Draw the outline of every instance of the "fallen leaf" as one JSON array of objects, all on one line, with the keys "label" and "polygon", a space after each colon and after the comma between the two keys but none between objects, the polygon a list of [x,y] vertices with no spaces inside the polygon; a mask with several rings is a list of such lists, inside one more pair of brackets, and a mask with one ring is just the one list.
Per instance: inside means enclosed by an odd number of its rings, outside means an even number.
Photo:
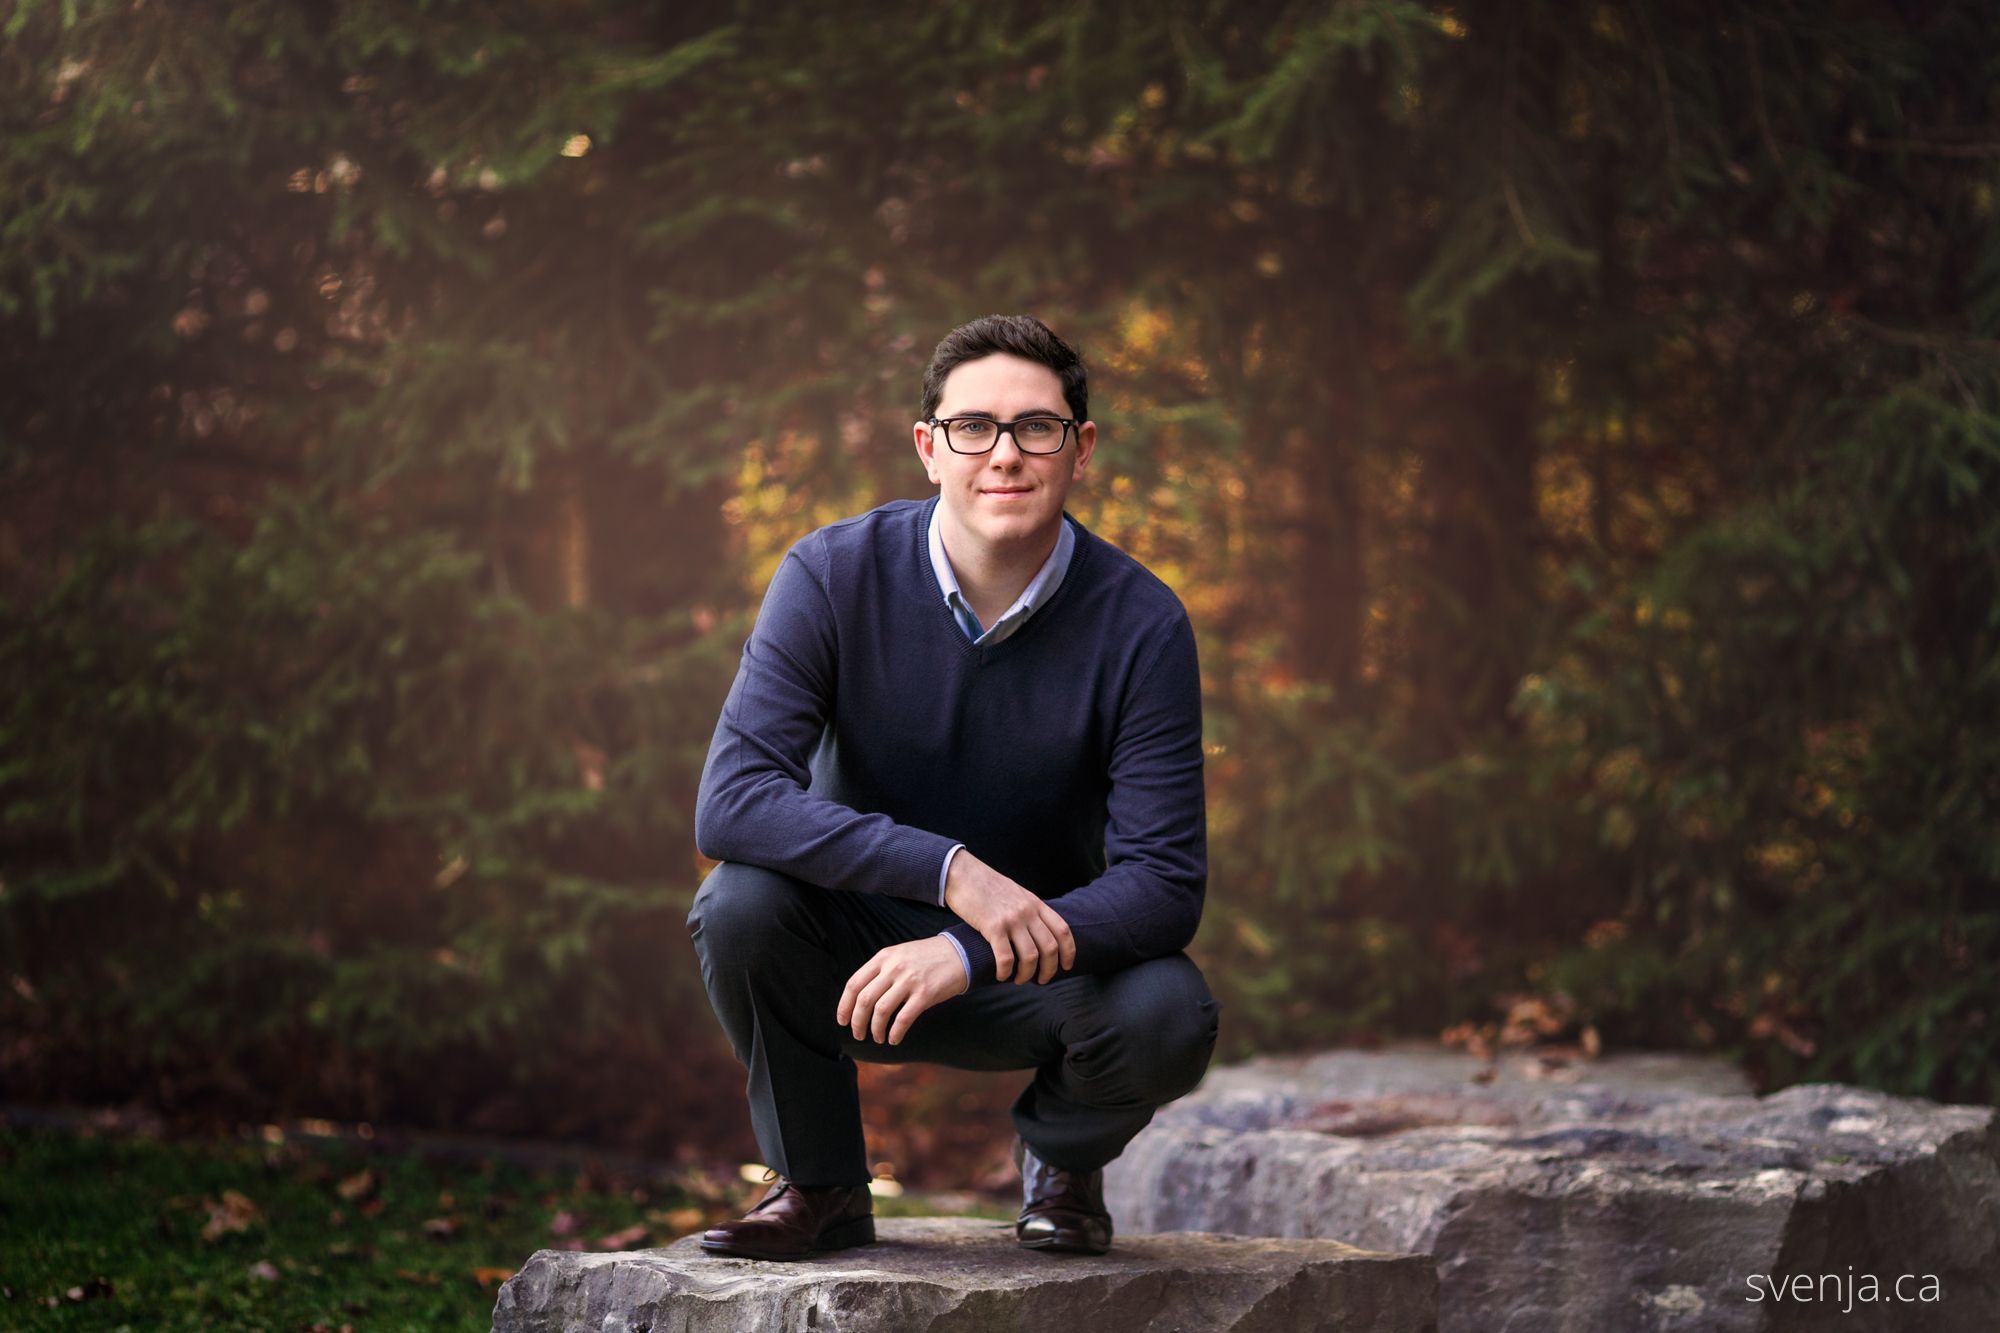
[{"label": "fallen leaf", "polygon": [[370,1195],[376,1190],[377,1181],[372,1169],[365,1169],[341,1180],[336,1187],[337,1194],[345,1201],[352,1202]]},{"label": "fallen leaf", "polygon": [[448,1240],[458,1231],[458,1223],[454,1217],[436,1217],[423,1221],[422,1227],[426,1235],[438,1240]]},{"label": "fallen leaf", "polygon": [[279,1280],[281,1275],[278,1269],[267,1260],[260,1260],[249,1267],[248,1272],[250,1276],[268,1282],[275,1282]]},{"label": "fallen leaf", "polygon": [[503,1267],[476,1267],[471,1270],[472,1277],[482,1286],[496,1286],[510,1279],[517,1270]]},{"label": "fallen leaf", "polygon": [[261,1220],[261,1215],[256,1205],[246,1196],[236,1190],[225,1190],[220,1201],[206,1198],[201,1203],[208,1213],[208,1219],[201,1231],[203,1241],[213,1242],[226,1234],[245,1231]]},{"label": "fallen leaf", "polygon": [[636,1248],[648,1237],[649,1229],[646,1224],[640,1223],[619,1231],[600,1237],[596,1243],[601,1250],[618,1251]]},{"label": "fallen leaf", "polygon": [[568,1211],[560,1211],[550,1221],[550,1232],[557,1236],[570,1236],[580,1229],[580,1219],[574,1214]]},{"label": "fallen leaf", "polygon": [[437,1285],[441,1280],[439,1275],[432,1273],[421,1273],[406,1269],[397,1269],[396,1275],[410,1282],[422,1285]]}]

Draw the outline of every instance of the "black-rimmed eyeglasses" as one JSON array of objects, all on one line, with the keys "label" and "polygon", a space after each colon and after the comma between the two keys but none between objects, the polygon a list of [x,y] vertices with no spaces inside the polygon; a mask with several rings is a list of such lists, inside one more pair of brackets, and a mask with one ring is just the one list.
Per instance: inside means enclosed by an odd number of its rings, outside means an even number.
[{"label": "black-rimmed eyeglasses", "polygon": [[998,421],[990,418],[969,416],[954,418],[929,418],[925,423],[935,428],[942,428],[948,449],[962,455],[979,455],[992,451],[1002,433],[1011,433],[1019,450],[1026,454],[1046,455],[1061,452],[1076,421],[1052,416],[1030,416],[1011,421]]}]

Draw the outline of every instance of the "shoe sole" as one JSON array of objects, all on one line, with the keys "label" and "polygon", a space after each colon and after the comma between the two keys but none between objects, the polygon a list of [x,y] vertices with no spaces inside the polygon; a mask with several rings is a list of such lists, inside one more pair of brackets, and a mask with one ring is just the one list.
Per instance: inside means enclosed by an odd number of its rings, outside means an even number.
[{"label": "shoe sole", "polygon": [[743,1245],[725,1243],[714,1244],[704,1241],[700,1247],[704,1252],[718,1256],[739,1257],[782,1262],[809,1259],[823,1254],[877,1242],[873,1216],[865,1216],[835,1225],[822,1234],[814,1248],[804,1252],[770,1252]]},{"label": "shoe sole", "polygon": [[1040,1252],[1069,1253],[1097,1256],[1108,1253],[1110,1246],[1098,1247],[1085,1243],[1072,1242],[1054,1237],[1032,1240],[1018,1240],[1022,1248]]}]

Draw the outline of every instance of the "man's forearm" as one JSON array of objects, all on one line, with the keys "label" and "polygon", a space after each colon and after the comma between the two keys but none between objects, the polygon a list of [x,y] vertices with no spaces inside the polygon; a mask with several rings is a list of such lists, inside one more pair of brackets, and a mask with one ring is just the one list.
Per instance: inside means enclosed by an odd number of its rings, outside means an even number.
[{"label": "man's forearm", "polygon": [[[852,834],[853,821],[866,821],[871,817],[801,790],[804,802],[792,800],[776,827],[784,832],[772,837],[772,818],[752,810],[747,814],[739,803],[716,797],[732,788],[725,778],[709,783],[714,769],[713,754],[697,798],[695,827],[697,848],[712,859],[757,865],[835,890],[870,891],[915,898],[943,906],[950,867],[961,844],[873,816],[890,827],[861,835],[874,838],[880,847],[901,847],[898,830],[919,835],[913,855],[928,855],[931,844],[944,843],[945,852],[930,863],[938,868],[923,875],[921,893],[896,892],[901,880],[896,875],[838,870],[842,857],[827,852],[824,831],[828,826]],[[939,932],[951,941],[971,985],[976,973],[963,945],[948,932]],[[803,828],[794,818],[803,805],[809,817]],[[782,781],[771,786],[782,791]]]},{"label": "man's forearm", "polygon": [[813,791],[809,761],[831,717],[837,669],[832,618],[827,596],[800,553],[810,545],[802,542],[779,563],[723,708],[705,762],[696,801],[695,834],[698,849],[711,858],[761,866],[835,890],[880,893],[935,903],[938,870],[953,840],[897,822],[882,813],[863,813]]},{"label": "man's forearm", "polygon": [[768,868],[835,890],[879,893],[936,903],[940,866],[953,841],[943,836],[898,823],[881,814],[864,814],[809,792],[783,774],[720,770],[713,753],[697,799],[695,830],[698,850],[712,859],[743,862]]},{"label": "man's forearm", "polygon": [[[1069,927],[1076,946],[1075,963],[1066,973],[1104,974],[1181,951],[1193,940],[1202,912],[1204,893],[1201,882],[1171,882],[1157,878],[1137,867],[1129,867],[1134,873],[1125,876],[1114,870],[1084,886],[1046,901]],[[980,932],[963,921],[944,931],[965,951],[973,987],[996,982],[994,951]]]}]

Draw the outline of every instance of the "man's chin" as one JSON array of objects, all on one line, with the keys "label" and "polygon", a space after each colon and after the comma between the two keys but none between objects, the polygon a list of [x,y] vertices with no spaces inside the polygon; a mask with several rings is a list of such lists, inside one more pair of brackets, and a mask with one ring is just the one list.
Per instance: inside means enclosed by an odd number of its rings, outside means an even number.
[{"label": "man's chin", "polygon": [[1050,528],[1050,522],[1040,514],[1024,514],[986,514],[969,526],[978,538],[990,545],[999,546],[1020,542],[1028,542],[1046,535]]}]

